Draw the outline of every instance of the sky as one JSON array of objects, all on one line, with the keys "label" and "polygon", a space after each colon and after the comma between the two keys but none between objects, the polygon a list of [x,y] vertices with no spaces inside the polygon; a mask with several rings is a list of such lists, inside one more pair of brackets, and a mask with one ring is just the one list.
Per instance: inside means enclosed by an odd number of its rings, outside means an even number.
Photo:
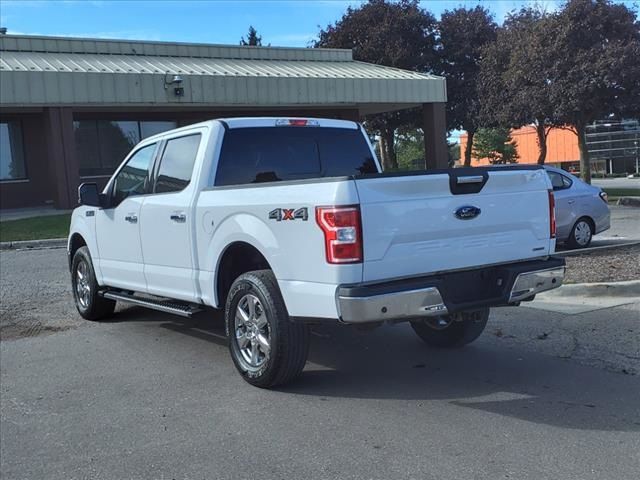
[{"label": "sky", "polygon": [[[0,0],[0,26],[8,28],[8,33],[24,34],[189,42],[206,43],[238,44],[250,25],[254,26],[262,37],[264,45],[305,47],[315,39],[320,28],[324,27],[340,18],[348,6],[356,6],[362,2],[355,0],[186,0],[181,1],[171,0]],[[509,11],[517,9],[526,3],[537,3],[551,12],[559,7],[561,0],[539,0],[535,1],[519,0],[422,0],[421,5],[438,17],[443,11],[462,5],[470,7],[481,4],[493,12],[497,21],[501,22]]]}]

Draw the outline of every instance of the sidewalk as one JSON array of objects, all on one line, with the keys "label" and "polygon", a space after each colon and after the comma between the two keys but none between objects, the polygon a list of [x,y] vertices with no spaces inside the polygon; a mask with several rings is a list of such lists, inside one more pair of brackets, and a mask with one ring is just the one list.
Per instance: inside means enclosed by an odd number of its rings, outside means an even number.
[{"label": "sidewalk", "polygon": [[[640,280],[600,283],[566,284],[557,289],[538,294],[532,302],[522,302],[521,306],[570,315],[580,314],[603,309],[633,304],[639,305],[640,299]],[[640,309],[636,309],[636,319],[640,322]]]},{"label": "sidewalk", "polygon": [[0,222],[43,216],[60,215],[71,212],[71,210],[56,209],[53,207],[45,207],[37,207],[14,209],[4,209],[0,210]]}]

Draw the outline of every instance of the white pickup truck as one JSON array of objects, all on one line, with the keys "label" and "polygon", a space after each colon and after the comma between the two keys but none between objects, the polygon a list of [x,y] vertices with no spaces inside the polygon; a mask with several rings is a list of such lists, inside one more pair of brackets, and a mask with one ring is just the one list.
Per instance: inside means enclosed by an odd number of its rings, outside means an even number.
[{"label": "white pickup truck", "polygon": [[116,300],[186,316],[209,307],[223,309],[232,360],[245,380],[256,386],[269,387],[288,382],[302,372],[308,351],[308,323],[330,321],[372,326],[409,320],[416,333],[428,344],[443,347],[461,346],[475,340],[486,326],[490,307],[516,304],[562,284],[565,261],[552,257],[555,247],[554,191],[545,170],[536,166],[469,168],[403,173],[383,173],[362,125],[349,121],[303,118],[237,118],[214,120],[166,132],[143,140],[126,158],[100,194],[95,184],[82,184],[79,189],[80,206],[73,211],[68,247],[73,293],[78,312],[87,320],[105,319],[113,314]]}]

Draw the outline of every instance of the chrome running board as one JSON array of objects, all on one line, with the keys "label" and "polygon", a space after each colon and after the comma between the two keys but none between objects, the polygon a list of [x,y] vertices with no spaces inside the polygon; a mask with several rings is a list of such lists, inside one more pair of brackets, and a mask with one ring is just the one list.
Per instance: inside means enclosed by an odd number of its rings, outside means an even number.
[{"label": "chrome running board", "polygon": [[163,312],[177,315],[189,318],[194,314],[203,310],[197,305],[171,300],[154,299],[145,297],[139,297],[132,294],[107,290],[100,292],[100,295],[108,299],[124,302]]}]

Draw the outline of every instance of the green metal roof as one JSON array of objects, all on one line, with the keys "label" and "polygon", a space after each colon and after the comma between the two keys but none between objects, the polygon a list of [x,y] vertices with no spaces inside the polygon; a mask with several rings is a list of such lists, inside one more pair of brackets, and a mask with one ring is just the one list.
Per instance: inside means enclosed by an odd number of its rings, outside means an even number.
[{"label": "green metal roof", "polygon": [[[393,110],[423,103],[446,101],[445,79],[441,77],[354,61],[350,50],[211,45],[0,35],[0,104],[6,106],[78,105],[137,106],[152,105],[245,106],[283,107],[288,106],[341,105],[358,106],[363,113]],[[184,96],[175,96],[173,85],[165,84],[175,74],[183,77]]]}]

